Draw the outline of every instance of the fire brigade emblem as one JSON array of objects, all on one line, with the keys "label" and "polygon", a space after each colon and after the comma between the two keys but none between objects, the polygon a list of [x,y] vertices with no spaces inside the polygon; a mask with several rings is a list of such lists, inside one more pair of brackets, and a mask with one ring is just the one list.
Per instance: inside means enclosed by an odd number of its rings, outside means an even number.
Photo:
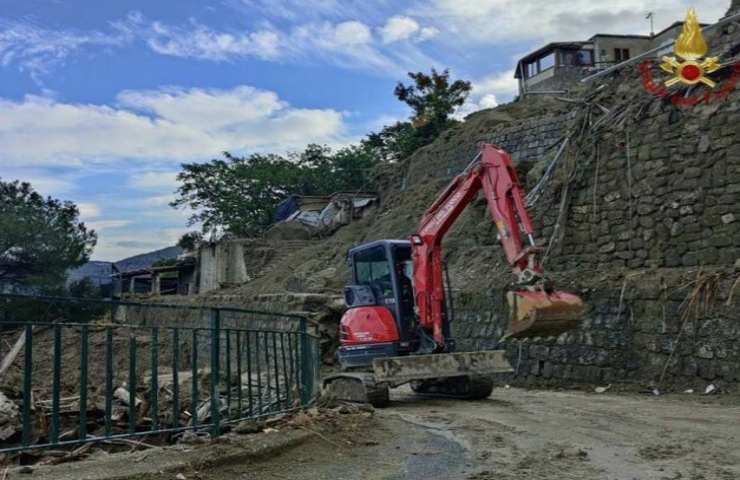
[{"label": "fire brigade emblem", "polygon": [[674,45],[674,52],[678,58],[671,56],[663,56],[660,68],[674,76],[664,82],[667,87],[680,83],[691,85],[702,83],[712,88],[717,84],[705,75],[721,68],[718,57],[705,57],[708,48],[700,27],[695,9],[690,7],[681,32]]}]

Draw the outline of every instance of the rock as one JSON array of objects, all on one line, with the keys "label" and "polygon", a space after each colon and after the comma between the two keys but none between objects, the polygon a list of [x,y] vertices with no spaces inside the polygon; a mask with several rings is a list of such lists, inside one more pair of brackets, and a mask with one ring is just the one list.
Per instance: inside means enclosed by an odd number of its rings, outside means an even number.
[{"label": "rock", "polygon": [[735,215],[731,213],[728,213],[721,216],[721,220],[724,224],[728,224],[734,222],[736,219]]},{"label": "rock", "polygon": [[19,418],[19,411],[18,406],[3,393],[0,391],[0,440],[6,440],[12,436],[21,429]]},{"label": "rock", "polygon": [[176,480],[186,480],[186,478],[184,474],[180,473],[178,473],[175,477]]},{"label": "rock", "polygon": [[715,356],[714,355],[712,348],[706,345],[702,345],[698,350],[697,352],[697,356],[704,359],[711,359]]},{"label": "rock", "polygon": [[264,427],[263,423],[253,420],[246,420],[237,424],[234,429],[235,433],[242,434],[251,434],[258,433],[262,431]]},{"label": "rock", "polygon": [[553,455],[556,459],[577,458],[583,460],[587,459],[588,453],[584,450],[580,448],[576,447],[569,447],[561,449],[557,454]]}]

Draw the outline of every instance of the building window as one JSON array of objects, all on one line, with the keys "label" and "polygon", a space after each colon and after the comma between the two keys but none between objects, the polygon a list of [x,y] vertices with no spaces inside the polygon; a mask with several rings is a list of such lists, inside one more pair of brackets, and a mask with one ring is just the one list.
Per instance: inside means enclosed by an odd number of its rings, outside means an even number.
[{"label": "building window", "polygon": [[625,48],[615,48],[614,51],[615,60],[616,62],[620,62],[628,60],[630,58],[630,54],[629,49]]},{"label": "building window", "polygon": [[539,61],[540,65],[540,69],[538,70],[542,71],[555,66],[555,55],[554,53],[550,53],[550,54],[546,56],[541,58]]},{"label": "building window", "polygon": [[527,64],[527,78],[530,78],[538,74],[537,61],[530,63]]},{"label": "building window", "polygon": [[593,65],[593,51],[591,50],[583,49],[579,51],[578,50],[576,59],[577,65],[584,66]]}]

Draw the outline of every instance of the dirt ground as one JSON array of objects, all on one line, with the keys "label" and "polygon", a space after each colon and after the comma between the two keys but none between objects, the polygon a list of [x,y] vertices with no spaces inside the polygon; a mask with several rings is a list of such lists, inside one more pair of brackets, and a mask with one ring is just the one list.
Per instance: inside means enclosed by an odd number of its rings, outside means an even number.
[{"label": "dirt ground", "polygon": [[[731,480],[740,478],[740,400],[736,397],[707,397],[689,394],[660,397],[632,394],[600,394],[577,392],[533,391],[500,388],[488,400],[471,402],[437,399],[422,399],[403,389],[396,391],[390,408],[377,411],[372,419],[351,429],[318,432],[301,445],[276,457],[258,462],[233,463],[186,474],[187,479],[241,480],[282,479],[370,479],[374,480],[429,479],[506,480],[510,479],[697,480]],[[159,480],[172,475],[150,477]]]}]

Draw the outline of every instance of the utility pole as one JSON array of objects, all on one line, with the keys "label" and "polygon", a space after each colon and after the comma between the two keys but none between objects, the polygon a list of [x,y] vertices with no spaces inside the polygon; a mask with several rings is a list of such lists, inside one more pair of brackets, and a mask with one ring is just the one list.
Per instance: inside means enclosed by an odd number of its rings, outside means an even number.
[{"label": "utility pole", "polygon": [[654,35],[654,12],[650,11],[648,13],[645,18],[650,20],[650,36],[653,37]]}]

